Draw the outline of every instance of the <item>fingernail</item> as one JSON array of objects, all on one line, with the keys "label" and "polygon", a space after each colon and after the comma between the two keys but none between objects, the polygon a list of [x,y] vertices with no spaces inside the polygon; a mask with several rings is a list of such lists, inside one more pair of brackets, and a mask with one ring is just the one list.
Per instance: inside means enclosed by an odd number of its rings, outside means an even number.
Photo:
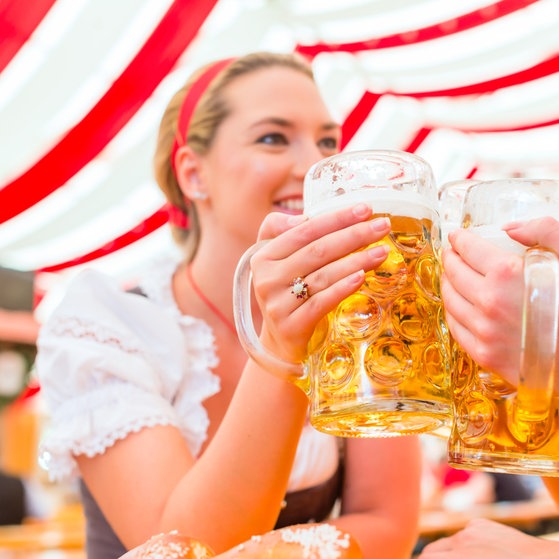
[{"label": "fingernail", "polygon": [[389,245],[377,245],[368,249],[368,255],[372,258],[376,259],[381,258],[383,258],[387,256],[390,250],[391,249],[387,246]]},{"label": "fingernail", "polygon": [[522,222],[516,221],[514,222],[510,222],[502,226],[502,230],[506,231],[518,228],[519,227],[522,225]]},{"label": "fingernail", "polygon": [[299,225],[300,224],[306,221],[309,218],[305,215],[303,214],[299,214],[297,215],[293,215],[288,217],[287,221],[288,225],[293,226]]},{"label": "fingernail", "polygon": [[370,209],[368,205],[364,203],[360,203],[354,206],[353,206],[352,210],[353,214],[357,217],[363,217],[367,216],[370,212]]},{"label": "fingernail", "polygon": [[390,219],[387,217],[382,217],[374,219],[370,223],[371,229],[375,231],[383,231],[390,227]]},{"label": "fingernail", "polygon": [[359,286],[362,285],[365,278],[365,274],[364,270],[359,270],[348,276],[348,281],[349,281],[351,285]]}]

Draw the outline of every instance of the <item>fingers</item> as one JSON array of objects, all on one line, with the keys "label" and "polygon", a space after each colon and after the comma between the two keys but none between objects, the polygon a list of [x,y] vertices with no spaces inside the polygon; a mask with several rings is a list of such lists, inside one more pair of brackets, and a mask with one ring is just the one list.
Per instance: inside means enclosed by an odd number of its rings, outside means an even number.
[{"label": "fingers", "polygon": [[527,246],[541,245],[554,251],[559,252],[559,221],[549,216],[523,222],[516,222],[505,225],[503,228],[509,235],[513,239]]},{"label": "fingers", "polygon": [[260,227],[258,235],[258,240],[272,239],[292,228],[308,220],[308,217],[304,215],[289,215],[279,212],[274,212],[267,215]]},{"label": "fingers", "polygon": [[451,249],[447,249],[443,251],[442,258],[444,273],[443,277],[446,283],[448,283],[453,287],[452,292],[447,292],[450,294],[457,294],[471,304],[475,304],[476,295],[480,293],[483,289],[484,275],[465,261],[462,255],[455,250]]},{"label": "fingers", "polygon": [[[272,295],[283,296],[280,306],[293,309],[301,304],[306,298],[297,298],[286,288],[294,278],[302,277],[308,285],[308,293],[313,296],[338,283],[342,282],[336,289],[344,289],[344,280],[356,273],[361,274],[379,265],[386,257],[388,249],[382,245],[372,246],[388,234],[390,227],[389,219],[383,218],[369,220],[372,210],[362,203],[353,208],[349,208],[301,222],[281,233],[281,238],[273,239],[261,247],[251,258],[251,267],[253,271],[255,292],[264,300]],[[356,281],[349,280],[350,285],[355,286]]]},{"label": "fingers", "polygon": [[523,533],[516,529],[493,521],[481,519],[476,519],[469,522],[466,528],[449,537],[439,539],[427,545],[420,554],[419,559],[512,559],[528,557],[555,557],[558,548],[549,544],[553,543]]},{"label": "fingers", "polygon": [[[452,245],[454,250],[446,250],[443,254],[443,264],[445,276],[456,292],[473,305],[479,306],[483,312],[493,311],[494,301],[497,297],[505,301],[513,298],[513,293],[519,292],[523,263],[519,256],[495,246],[489,241],[485,240],[470,232],[461,230],[457,235],[453,235]],[[516,289],[507,293],[503,293],[503,288],[507,285]]]},{"label": "fingers", "polygon": [[452,247],[460,256],[468,266],[482,275],[486,275],[489,270],[493,267],[495,260],[509,253],[489,240],[485,239],[466,229],[457,229],[449,233],[449,239]]},{"label": "fingers", "polygon": [[[281,291],[274,297],[269,295],[263,300],[261,295],[257,296],[261,308],[266,309],[264,327],[262,333],[262,340],[265,346],[278,355],[291,362],[298,362],[305,358],[308,340],[312,337],[314,328],[322,318],[335,308],[341,301],[355,292],[362,286],[365,278],[365,271],[360,268],[350,274],[330,283],[326,278],[326,274],[322,275],[325,282],[314,284],[312,279],[305,278],[308,284],[309,298],[304,301],[297,299],[287,284],[280,286]],[[290,348],[286,354],[277,347],[277,342]],[[371,259],[371,263],[384,261],[384,255]]]},{"label": "fingers", "polygon": [[[287,228],[277,237],[270,240],[257,250],[251,258],[251,268],[255,295],[263,314],[265,329],[261,332],[275,348],[269,345],[270,350],[282,347],[284,356],[289,356],[291,361],[303,354],[315,325],[342,300],[354,292],[363,284],[365,272],[379,266],[385,259],[389,249],[380,242],[390,232],[390,221],[385,218],[371,219],[372,211],[366,204],[359,204],[353,207],[314,217],[289,227],[287,220],[277,217],[271,217],[261,231],[262,235],[274,234],[287,224]],[[308,297],[297,298],[292,291],[291,281],[295,278],[302,278],[307,285]]]},{"label": "fingers", "polygon": [[487,559],[492,556],[489,554],[492,546],[486,537],[485,531],[491,529],[482,524],[476,525],[476,520],[470,521],[466,527],[451,536],[440,538],[426,545],[419,557],[419,559],[443,558],[470,559],[485,557],[480,551],[487,553]]},{"label": "fingers", "polygon": [[427,559],[433,557],[442,557],[444,554],[452,549],[450,538],[444,537],[445,538],[440,538],[431,543],[427,544],[420,555],[420,559]]},{"label": "fingers", "polygon": [[[327,254],[333,260],[344,255],[344,248],[340,247],[335,254],[327,252],[337,247],[327,238],[331,234],[336,234],[336,241],[340,243],[343,239],[348,247],[348,239],[353,238],[352,250],[363,247],[367,244],[364,234],[369,229],[369,225],[365,222],[371,218],[372,214],[371,208],[365,204],[357,204],[356,206],[345,208],[336,212],[324,214],[313,218],[304,220],[292,227],[287,226],[281,237],[281,242],[268,242],[265,254],[270,260],[281,260],[304,248],[312,247],[317,256],[323,257]],[[275,228],[277,232],[282,226],[281,219],[271,213],[267,226],[262,228],[263,235]],[[343,238],[338,235],[342,231],[346,233]],[[361,223],[361,227],[351,227]],[[308,249],[305,254],[311,254]]]},{"label": "fingers", "polygon": [[278,297],[278,301],[283,312],[289,312],[289,322],[283,322],[286,328],[286,334],[289,334],[295,330],[288,331],[291,321],[299,325],[308,324],[308,328],[302,337],[307,338],[311,336],[315,324],[331,311],[343,300],[359,289],[365,280],[365,270],[380,265],[385,258],[388,251],[388,247],[380,246],[373,249],[354,254],[308,276],[304,279],[308,282],[309,298],[302,302],[296,299],[294,295],[285,291],[283,297]]},{"label": "fingers", "polygon": [[[352,223],[353,219],[349,221],[349,225],[324,235],[310,243],[305,243],[284,258],[279,258],[283,251],[283,244],[277,243],[275,247],[272,240],[264,246],[252,258],[251,265],[255,278],[255,289],[264,297],[276,293],[282,309],[293,310],[305,302],[306,297],[296,298],[293,293],[285,288],[295,278],[302,278],[307,285],[308,295],[313,297],[333,287],[320,301],[322,305],[327,304],[326,312],[331,309],[329,301],[345,290],[348,283],[355,291],[363,280],[363,273],[377,267],[384,261],[388,253],[388,247],[384,245],[369,246],[384,238],[389,232],[389,221],[384,218],[371,221]],[[321,226],[307,234],[315,236],[317,230],[324,231],[329,230],[328,226]],[[291,246],[300,243],[300,239],[294,239]],[[289,231],[282,236],[282,241],[292,232]],[[340,223],[339,218],[334,218],[334,222]],[[356,279],[349,277],[357,273]],[[283,281],[277,283],[280,275]]]},{"label": "fingers", "polygon": [[364,273],[379,266],[387,257],[389,250],[388,245],[377,245],[362,251],[357,251],[324,266],[311,273],[306,275],[306,279],[310,286],[312,286],[311,291],[314,294],[318,293],[332,285],[355,273],[359,273],[363,277]]},{"label": "fingers", "polygon": [[[497,370],[511,382],[516,382],[517,376],[520,340],[522,289],[523,282],[522,267],[522,260],[518,255],[499,249],[495,250],[481,251],[482,259],[476,252],[475,244],[478,248],[486,244],[484,240],[464,230],[453,238],[453,249],[448,249],[443,252],[443,261],[442,296],[445,308],[446,319],[450,332],[459,345],[481,366]],[[488,260],[485,265],[483,259]]]},{"label": "fingers", "polygon": [[476,321],[476,309],[474,305],[457,292],[450,281],[449,282],[445,273],[442,279],[441,291],[445,306],[446,321],[451,333],[458,343],[467,351],[471,350],[472,345],[475,344],[475,337],[470,330],[471,325]]},{"label": "fingers", "polygon": [[[382,245],[372,246],[386,236],[390,229],[388,220],[382,219],[353,224],[320,236],[313,241],[303,242],[299,239],[292,241],[289,253],[284,255],[284,246],[271,241],[253,257],[252,264],[253,269],[260,267],[263,271],[260,278],[265,283],[268,277],[271,283],[276,282],[275,274],[281,273],[287,282],[294,277],[303,277],[312,282],[314,293],[359,270],[367,271],[379,265],[386,257],[389,249]],[[314,236],[315,230],[306,237]],[[291,230],[281,237],[291,234]]]}]

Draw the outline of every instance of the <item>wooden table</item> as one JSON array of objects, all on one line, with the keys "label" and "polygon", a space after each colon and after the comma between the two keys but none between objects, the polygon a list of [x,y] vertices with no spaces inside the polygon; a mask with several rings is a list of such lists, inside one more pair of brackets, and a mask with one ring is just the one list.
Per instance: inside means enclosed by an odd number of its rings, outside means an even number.
[{"label": "wooden table", "polygon": [[0,559],[80,559],[85,558],[84,548],[85,544],[85,526],[83,521],[77,520],[53,521],[41,521],[19,525],[5,526],[0,526]]},{"label": "wooden table", "polygon": [[[80,516],[62,520],[40,521],[14,526],[0,526],[0,559],[85,559],[85,526],[83,520]],[[528,531],[535,531],[547,521],[559,521],[559,508],[549,497],[536,500],[473,506],[464,511],[434,510],[425,510],[420,516],[420,538],[426,541],[454,533],[465,527],[468,522],[475,518],[484,518],[493,520]]]},{"label": "wooden table", "polygon": [[475,518],[484,518],[496,521],[528,531],[537,530],[539,526],[548,521],[559,520],[559,508],[551,499],[543,498],[529,501],[505,502],[472,506],[462,511],[440,510],[426,510],[421,514],[420,523],[420,537],[430,539],[454,533],[464,528],[469,521]]},{"label": "wooden table", "polygon": [[0,559],[87,559],[86,554],[84,550],[54,549],[49,549],[38,551],[12,550],[4,550],[0,548]]}]

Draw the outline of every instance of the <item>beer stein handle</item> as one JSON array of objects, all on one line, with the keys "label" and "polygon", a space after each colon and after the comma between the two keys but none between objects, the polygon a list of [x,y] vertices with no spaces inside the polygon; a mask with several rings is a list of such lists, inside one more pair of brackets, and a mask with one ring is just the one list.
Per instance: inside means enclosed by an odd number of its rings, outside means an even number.
[{"label": "beer stein handle", "polygon": [[233,306],[235,323],[241,344],[249,356],[259,365],[280,377],[291,381],[299,385],[306,378],[306,370],[302,363],[291,363],[283,360],[273,354],[263,346],[255,330],[252,318],[251,305],[251,295],[252,275],[250,267],[250,259],[259,248],[268,241],[261,241],[248,249],[240,259],[235,272],[233,290]]},{"label": "beer stein handle", "polygon": [[555,389],[554,385],[556,362],[559,315],[559,259],[554,252],[538,247],[532,247],[526,251],[524,259],[524,291],[519,385],[514,410],[515,418],[526,430],[527,442],[538,430],[540,434],[549,430],[551,423],[549,413]]}]

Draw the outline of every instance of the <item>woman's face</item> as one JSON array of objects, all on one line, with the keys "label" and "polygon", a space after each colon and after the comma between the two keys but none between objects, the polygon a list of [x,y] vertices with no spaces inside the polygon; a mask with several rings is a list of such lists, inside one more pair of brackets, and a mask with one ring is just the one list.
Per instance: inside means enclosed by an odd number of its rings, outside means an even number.
[{"label": "woman's face", "polygon": [[231,112],[219,128],[210,151],[201,160],[200,177],[209,196],[210,223],[204,223],[203,227],[219,228],[248,245],[255,241],[259,226],[266,215],[273,211],[295,214],[301,213],[303,208],[303,178],[312,164],[339,151],[340,128],[332,119],[316,86],[308,76],[289,68],[274,67],[259,70],[236,79],[226,89],[225,96]]}]

